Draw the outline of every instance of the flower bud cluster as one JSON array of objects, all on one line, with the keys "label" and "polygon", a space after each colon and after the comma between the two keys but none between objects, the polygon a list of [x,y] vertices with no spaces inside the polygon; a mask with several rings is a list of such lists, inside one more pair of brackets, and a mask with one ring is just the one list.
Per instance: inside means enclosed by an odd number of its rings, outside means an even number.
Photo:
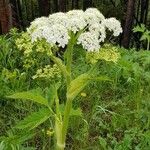
[{"label": "flower bud cluster", "polygon": [[120,53],[118,52],[118,48],[108,44],[105,44],[102,49],[98,52],[91,53],[87,53],[87,57],[86,55],[88,61],[93,64],[95,63],[99,60],[103,60],[112,62],[116,63],[120,57]]},{"label": "flower bud cluster", "polygon": [[41,79],[59,80],[61,77],[61,73],[59,69],[55,63],[53,66],[49,65],[47,65],[43,68],[42,69],[38,69],[36,73],[32,78],[35,79],[39,78],[38,79],[40,78]]}]

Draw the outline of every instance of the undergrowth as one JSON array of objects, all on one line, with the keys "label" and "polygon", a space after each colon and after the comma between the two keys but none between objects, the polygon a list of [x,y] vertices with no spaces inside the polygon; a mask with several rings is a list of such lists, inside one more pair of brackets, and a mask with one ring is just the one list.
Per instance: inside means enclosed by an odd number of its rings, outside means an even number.
[{"label": "undergrowth", "polygon": [[[150,94],[150,52],[142,50],[137,51],[133,49],[127,50],[116,46],[121,56],[118,62],[116,63],[101,61],[97,70],[96,71],[97,74],[106,75],[112,80],[108,82],[92,82],[77,98],[72,107],[76,108],[81,107],[83,115],[79,117],[75,115],[70,119],[69,126],[69,132],[67,136],[67,144],[66,149],[71,150],[126,150],[150,150],[150,104],[149,100]],[[0,104],[1,108],[0,113],[0,149],[2,150],[6,145],[5,149],[11,150],[30,149],[47,150],[51,146],[53,150],[54,141],[53,134],[49,125],[52,124],[52,119],[48,120],[33,131],[23,132],[18,131],[15,127],[15,124],[33,112],[39,110],[41,106],[38,105],[31,102],[27,102],[14,100],[10,101],[6,100],[6,96],[16,92],[33,89],[47,98],[51,96],[49,90],[52,87],[46,82],[39,80],[33,80],[32,77],[35,74],[38,67],[49,63],[49,59],[45,56],[34,58],[35,63],[27,67],[24,66],[26,58],[22,57],[22,51],[19,50],[15,44],[17,38],[22,35],[16,31],[12,30],[8,35],[0,37]],[[76,46],[76,53],[74,53],[73,70],[73,76],[75,77],[89,70],[90,65],[86,60],[85,62],[86,57],[85,53],[80,46]],[[65,98],[63,92],[60,92],[62,103]],[[114,45],[106,45],[105,49],[112,49]],[[38,59],[43,60],[41,65],[38,60]],[[61,57],[61,52],[57,55]],[[62,85],[61,89],[65,89]]]}]

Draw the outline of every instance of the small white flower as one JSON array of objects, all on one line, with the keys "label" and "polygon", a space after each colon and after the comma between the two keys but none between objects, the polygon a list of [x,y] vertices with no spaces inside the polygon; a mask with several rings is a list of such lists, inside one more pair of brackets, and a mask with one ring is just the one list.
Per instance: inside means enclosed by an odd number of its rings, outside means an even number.
[{"label": "small white flower", "polygon": [[87,9],[86,9],[85,13],[91,13],[95,15],[95,17],[97,17],[98,18],[100,22],[104,20],[105,18],[101,12],[96,8],[89,8]]},{"label": "small white flower", "polygon": [[59,47],[63,47],[64,48],[68,43],[70,37],[69,37],[67,29],[63,26],[59,24],[54,24],[54,25],[48,28],[43,30],[43,34],[44,38],[48,41],[47,42],[54,44],[58,44]]},{"label": "small white flower", "polygon": [[109,19],[105,19],[102,23],[106,28],[108,28],[109,31],[112,31],[114,36],[118,36],[121,32],[122,34],[122,28],[120,22],[115,18],[107,18]]},{"label": "small white flower", "polygon": [[96,17],[94,17],[96,16],[92,13],[87,12],[87,14],[86,12],[84,17],[87,24],[90,25],[94,23],[99,23],[99,19]]},{"label": "small white flower", "polygon": [[100,47],[98,38],[96,34],[91,32],[87,32],[83,33],[79,36],[77,44],[82,44],[83,48],[90,52],[99,51]]},{"label": "small white flower", "polygon": [[43,37],[43,28],[48,26],[44,26],[42,27],[36,28],[31,32],[32,31],[29,32],[31,36],[31,40],[32,42],[36,42],[39,38],[40,41]]},{"label": "small white flower", "polygon": [[60,12],[56,13],[49,15],[49,23],[50,21],[51,25],[57,24],[64,25],[62,26],[67,27],[69,22],[68,16],[64,13]]},{"label": "small white flower", "polygon": [[72,10],[66,13],[68,17],[68,19],[69,19],[67,28],[71,31],[73,31],[75,33],[83,29],[87,26],[87,22],[86,24],[84,17],[84,12],[81,10]]},{"label": "small white flower", "polygon": [[27,28],[27,32],[30,33],[34,30],[43,26],[49,26],[50,24],[50,22],[48,18],[46,17],[39,17],[41,18],[36,18],[35,20],[31,22],[31,24],[29,28]]},{"label": "small white flower", "polygon": [[83,19],[77,18],[72,18],[69,20],[68,27],[67,25],[68,30],[73,31],[75,33],[85,28],[87,24],[86,23]]},{"label": "small white flower", "polygon": [[66,13],[69,19],[70,18],[84,18],[84,11],[80,10],[73,10],[69,11]]},{"label": "small white flower", "polygon": [[55,24],[51,26],[45,26],[38,28],[31,34],[32,40],[33,42],[37,40],[38,39],[42,39],[42,38],[46,39],[47,42],[53,45],[57,44],[59,47],[63,47],[64,48],[68,43],[68,41],[70,37],[69,37],[67,29],[63,26],[59,24]]},{"label": "small white flower", "polygon": [[89,27],[89,31],[92,32],[93,32],[98,36],[99,40],[99,42],[104,42],[104,41],[106,37],[106,33],[105,28],[102,24],[96,23],[94,24],[93,24]]},{"label": "small white flower", "polygon": [[105,18],[100,12],[98,9],[94,8],[88,8],[85,12],[85,16],[84,14],[86,22],[90,25],[94,23],[98,23],[102,22]]}]

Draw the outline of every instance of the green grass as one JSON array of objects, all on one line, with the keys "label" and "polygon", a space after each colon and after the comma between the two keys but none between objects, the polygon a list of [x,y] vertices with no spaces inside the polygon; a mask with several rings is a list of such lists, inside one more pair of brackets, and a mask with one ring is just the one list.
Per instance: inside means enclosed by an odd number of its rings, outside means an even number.
[{"label": "green grass", "polygon": [[[83,117],[79,117],[75,116],[70,118],[69,127],[69,131],[67,137],[67,150],[144,150],[149,150],[150,148],[150,84],[150,52],[141,50],[137,52],[133,49],[127,50],[119,48],[119,50],[121,57],[117,63],[101,61],[96,72],[97,75],[107,75],[113,81],[107,82],[93,82],[82,92],[86,95],[79,95],[75,101],[74,99],[73,106],[75,109],[79,107],[82,109]],[[24,132],[14,128],[17,122],[18,122],[33,112],[38,111],[42,107],[31,102],[26,102],[14,100],[7,101],[6,96],[16,92],[24,91],[34,89],[38,89],[47,99],[50,95],[48,81],[43,81],[33,80],[32,77],[36,71],[38,65],[48,64],[51,61],[45,56],[40,57],[32,67],[26,70],[23,66],[24,61],[23,54],[17,47],[15,44],[15,39],[21,35],[15,32],[9,35],[0,37],[0,96],[0,104],[1,108],[0,113],[0,149],[10,150],[14,148],[14,150],[27,149],[33,149],[46,150],[53,149],[54,143],[53,135],[50,136],[51,130],[53,126],[53,121],[50,119],[32,131],[28,132]],[[75,77],[89,70],[90,64],[85,61],[85,54],[80,47],[75,47],[76,51],[74,54],[73,71],[73,76]],[[61,99],[62,104],[65,98],[63,92],[64,88],[62,85],[59,95]],[[43,60],[43,64],[39,62]]]}]

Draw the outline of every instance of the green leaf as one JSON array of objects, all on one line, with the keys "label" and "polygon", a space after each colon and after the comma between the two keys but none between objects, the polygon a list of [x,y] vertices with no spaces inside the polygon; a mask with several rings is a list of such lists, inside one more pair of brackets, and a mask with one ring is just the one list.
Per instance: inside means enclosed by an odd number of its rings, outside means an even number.
[{"label": "green leaf", "polygon": [[107,143],[105,139],[101,137],[99,137],[99,141],[101,146],[104,150],[107,150]]},{"label": "green leaf", "polygon": [[134,26],[133,32],[140,32],[144,33],[146,29],[145,25],[143,24],[142,23],[139,27],[139,25],[135,27]]},{"label": "green leaf", "polygon": [[[36,134],[31,131],[26,130],[25,132],[25,130],[17,131],[19,130],[15,131],[14,129],[12,130],[7,131],[7,136],[3,137],[0,137],[1,140],[0,141],[2,141],[2,143],[4,143],[6,147],[4,148],[6,149],[11,146],[19,146],[17,145],[21,146],[21,144],[30,139],[34,137],[35,135]],[[1,147],[0,149],[1,150]]]},{"label": "green leaf", "polygon": [[19,122],[16,126],[16,128],[21,129],[29,128],[30,130],[35,128],[47,120],[51,115],[51,113],[49,109],[45,108],[42,109],[37,112],[32,113],[30,116],[28,116],[23,120]]},{"label": "green leaf", "polygon": [[112,81],[109,77],[105,76],[98,76],[100,77],[90,78],[90,80],[97,81]]},{"label": "green leaf", "polygon": [[92,81],[111,81],[107,76],[91,77],[91,75],[86,73],[84,74],[83,74],[79,76],[71,82],[70,87],[67,94],[68,99],[73,99],[84,89],[86,85],[90,83]]},{"label": "green leaf", "polygon": [[144,33],[140,39],[140,41],[146,40],[147,38],[145,34]]},{"label": "green leaf", "polygon": [[70,116],[75,116],[82,117],[83,116],[81,108],[73,109],[72,107],[70,114]]},{"label": "green leaf", "polygon": [[43,105],[48,106],[48,102],[47,99],[46,99],[39,94],[38,93],[34,93],[30,91],[26,91],[28,92],[21,92],[13,94],[14,95],[7,96],[7,98],[16,99],[30,100],[34,102],[36,102]]},{"label": "green leaf", "polygon": [[47,93],[45,95],[47,96],[45,96],[48,101],[50,107],[52,107],[52,106],[54,103],[56,96],[57,90],[59,89],[60,85],[60,83],[56,83],[58,84],[51,84],[50,86],[45,89],[45,93]]},{"label": "green leaf", "polygon": [[83,74],[77,77],[77,78],[72,81],[71,80],[70,86],[67,93],[67,98],[73,100],[85,87],[89,82],[91,80],[89,80],[91,76],[90,75],[85,73],[86,74]]},{"label": "green leaf", "polygon": [[7,145],[9,144],[16,145],[21,144],[28,140],[33,138],[35,135],[35,133],[29,132],[27,130],[25,134],[25,131],[22,131],[22,133],[18,132],[20,133],[16,133],[16,135],[12,135],[8,137],[7,137],[5,141],[6,141]]},{"label": "green leaf", "polygon": [[[76,108],[78,109],[71,108],[70,114],[68,115],[73,116],[77,116],[82,117],[83,116],[81,108]],[[65,107],[62,103],[60,106],[60,111],[62,115],[64,112]]]},{"label": "green leaf", "polygon": [[4,150],[5,149],[5,145],[3,140],[0,144],[0,150]]},{"label": "green leaf", "polygon": [[51,56],[52,61],[56,64],[57,64],[57,65],[61,71],[64,77],[67,78],[68,75],[69,77],[69,74],[66,68],[66,67],[63,63],[61,59],[54,56]]}]

